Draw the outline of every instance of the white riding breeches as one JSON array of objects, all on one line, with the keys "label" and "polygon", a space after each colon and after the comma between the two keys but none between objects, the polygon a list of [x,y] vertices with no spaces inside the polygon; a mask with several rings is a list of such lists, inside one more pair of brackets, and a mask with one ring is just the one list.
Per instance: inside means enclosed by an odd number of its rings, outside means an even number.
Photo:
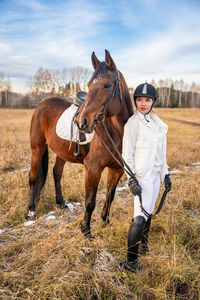
[{"label": "white riding breeches", "polygon": [[[147,180],[137,178],[140,185],[142,189],[142,205],[145,210],[151,215],[154,210],[156,201],[159,193],[161,180],[160,172],[156,171],[152,171],[152,172]],[[143,216],[147,221],[148,217],[142,212],[140,203],[139,198],[140,197],[136,196],[134,198],[134,218],[138,216]]]}]

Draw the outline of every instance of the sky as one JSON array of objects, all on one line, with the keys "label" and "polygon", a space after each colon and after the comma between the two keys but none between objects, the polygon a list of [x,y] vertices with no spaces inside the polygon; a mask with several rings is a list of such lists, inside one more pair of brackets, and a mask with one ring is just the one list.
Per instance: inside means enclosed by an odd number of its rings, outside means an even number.
[{"label": "sky", "polygon": [[0,0],[0,72],[11,81],[13,91],[26,93],[28,79],[35,74],[39,67],[51,69],[60,69],[81,66],[92,70],[91,55],[94,50],[100,61],[105,61],[105,48],[109,51],[117,67],[123,74],[129,86],[134,87],[142,82],[170,78],[174,80],[182,79],[190,85],[193,81],[200,85],[200,0],[94,0]]}]

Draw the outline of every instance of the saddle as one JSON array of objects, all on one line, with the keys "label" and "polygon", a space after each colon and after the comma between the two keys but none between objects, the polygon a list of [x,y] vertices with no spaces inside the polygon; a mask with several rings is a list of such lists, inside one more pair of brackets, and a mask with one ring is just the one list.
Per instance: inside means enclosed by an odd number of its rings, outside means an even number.
[{"label": "saddle", "polygon": [[84,91],[79,91],[78,93],[77,91],[76,98],[74,100],[74,104],[77,106],[81,105],[82,107],[82,105],[85,100],[87,96],[87,93]]},{"label": "saddle", "polygon": [[[71,128],[71,138],[73,135],[73,124],[74,122],[77,126],[77,117],[84,102],[87,96],[87,93],[83,91],[79,91],[78,93],[77,91],[76,97],[73,102],[77,107],[77,109],[75,113],[73,119],[72,117]],[[79,130],[78,136],[79,134],[79,138],[76,142],[75,147],[74,156],[79,157],[82,155],[80,151],[80,142],[85,142],[86,140],[86,138],[85,133]],[[83,147],[86,154],[89,152],[89,145],[87,144],[83,144],[82,147]],[[71,144],[70,142],[70,146],[69,150],[71,148]],[[72,137],[71,140],[72,142]]]}]

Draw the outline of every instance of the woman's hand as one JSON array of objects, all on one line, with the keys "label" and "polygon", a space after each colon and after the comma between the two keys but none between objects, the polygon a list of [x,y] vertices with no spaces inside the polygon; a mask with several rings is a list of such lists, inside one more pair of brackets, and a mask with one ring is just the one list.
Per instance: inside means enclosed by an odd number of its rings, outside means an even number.
[{"label": "woman's hand", "polygon": [[170,176],[170,174],[166,174],[168,175],[165,175],[165,180],[164,178],[165,184],[165,189],[168,193],[171,189],[171,185],[172,187]]},{"label": "woman's hand", "polygon": [[128,184],[131,191],[134,196],[139,195],[137,196],[141,195],[142,189],[137,180],[134,176],[134,178],[132,177],[130,177]]}]

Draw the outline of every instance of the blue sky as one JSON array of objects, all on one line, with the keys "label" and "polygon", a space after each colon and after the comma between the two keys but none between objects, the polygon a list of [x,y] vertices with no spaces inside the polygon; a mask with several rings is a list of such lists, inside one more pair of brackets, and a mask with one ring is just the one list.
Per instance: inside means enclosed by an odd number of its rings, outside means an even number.
[{"label": "blue sky", "polygon": [[28,0],[0,0],[0,72],[10,79],[14,90],[25,92],[28,78],[33,75],[40,67],[52,69],[61,69],[70,67],[81,66],[92,69],[91,60],[92,50],[100,60],[104,60],[104,50],[108,49],[119,69],[123,74],[129,86],[135,86],[141,82],[169,78],[176,80],[182,79],[189,84],[194,81],[200,85],[200,0],[194,0],[95,0]]}]

